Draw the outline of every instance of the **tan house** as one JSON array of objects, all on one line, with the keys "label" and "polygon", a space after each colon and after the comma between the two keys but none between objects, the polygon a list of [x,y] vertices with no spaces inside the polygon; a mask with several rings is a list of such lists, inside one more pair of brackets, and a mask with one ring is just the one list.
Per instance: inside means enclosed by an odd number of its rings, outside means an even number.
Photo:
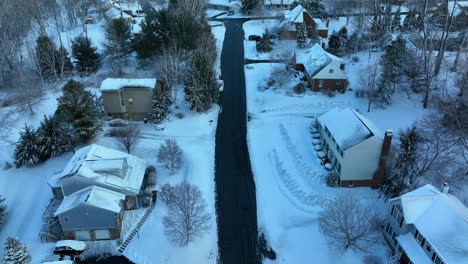
[{"label": "tan house", "polygon": [[101,91],[105,112],[110,115],[117,118],[124,118],[132,120],[143,120],[152,110],[152,101],[153,89],[164,89],[164,85],[163,82],[156,79],[133,79],[111,78],[106,78],[101,84],[100,91]]},{"label": "tan house", "polygon": [[319,44],[316,44],[307,50],[294,52],[293,63],[298,71],[303,71],[307,79],[312,90],[317,91],[324,90],[345,92],[348,80],[348,78],[344,70],[345,68],[345,62],[344,60],[325,51]]},{"label": "tan house", "polygon": [[378,188],[385,181],[385,170],[387,163],[391,162],[389,152],[391,147],[392,133],[389,129],[384,135],[367,119],[359,113],[349,108],[343,109],[335,108],[321,115],[317,119],[317,127],[321,137],[321,144],[329,162],[333,165],[333,169],[340,179],[340,186],[345,187],[358,187],[365,186],[374,188]]},{"label": "tan house", "polygon": [[288,12],[285,16],[285,20],[280,24],[281,31],[280,35],[281,39],[297,39],[297,35],[299,28],[304,23],[307,31],[307,37],[312,37],[312,34],[317,34],[321,38],[327,39],[328,35],[328,29],[324,23],[318,18],[313,18],[307,10],[301,5],[297,5],[295,8]]}]

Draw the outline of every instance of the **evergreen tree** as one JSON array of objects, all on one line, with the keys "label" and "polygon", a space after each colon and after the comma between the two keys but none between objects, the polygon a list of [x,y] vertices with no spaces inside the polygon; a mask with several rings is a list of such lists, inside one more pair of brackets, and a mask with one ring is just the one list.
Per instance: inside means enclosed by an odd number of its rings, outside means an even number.
[{"label": "evergreen tree", "polygon": [[54,76],[55,72],[55,63],[56,57],[55,59],[56,49],[54,44],[49,37],[45,36],[40,36],[36,41],[36,55],[37,65],[40,71],[41,76],[46,77],[50,77]]},{"label": "evergreen tree", "polygon": [[172,16],[167,9],[162,9],[157,11],[156,10],[152,10],[147,13],[144,20],[140,23],[141,30],[141,34],[135,39],[134,44],[134,48],[136,51],[139,59],[144,59],[149,58],[161,52],[162,47],[166,47],[170,46],[171,34],[171,26]]},{"label": "evergreen tree", "polygon": [[76,61],[76,65],[78,72],[82,73],[83,75],[87,76],[94,72],[98,69],[100,62],[100,55],[97,51],[97,47],[93,46],[91,41],[87,36],[80,35],[72,41],[72,54]]},{"label": "evergreen tree", "polygon": [[26,246],[19,240],[14,238],[8,237],[4,245],[4,251],[3,264],[26,264],[30,263],[31,259],[31,257],[27,250]]},{"label": "evergreen tree", "polygon": [[6,221],[7,213],[7,206],[4,204],[5,198],[2,198],[1,194],[0,197],[0,232],[2,228],[2,227]]},{"label": "evergreen tree", "polygon": [[298,2],[309,12],[309,13],[312,17],[317,18],[323,18],[328,16],[328,15],[322,2],[318,0],[302,0]]},{"label": "evergreen tree", "polygon": [[401,13],[400,8],[398,8],[396,13],[394,14],[393,19],[391,23],[391,29],[393,32],[397,32],[401,31]]},{"label": "evergreen tree", "polygon": [[170,93],[165,91],[158,91],[158,89],[154,89],[153,93],[152,102],[152,111],[150,114],[150,119],[154,121],[155,123],[159,123],[163,121],[167,116],[169,112],[169,108],[172,102]]},{"label": "evergreen tree", "polygon": [[332,31],[334,32],[330,35],[328,43],[327,52],[328,52],[339,57],[343,55],[342,52],[342,46],[341,48],[342,43],[339,35],[334,31]]},{"label": "evergreen tree", "polygon": [[86,140],[94,136],[99,130],[101,126],[99,104],[95,96],[89,91],[85,90],[83,84],[73,80],[71,80],[66,83],[62,89],[63,95],[57,99],[58,103],[57,110],[55,114],[55,118],[58,122],[70,125],[73,129],[74,134],[80,137],[81,139]]},{"label": "evergreen tree", "polygon": [[383,187],[383,190],[387,197],[391,198],[400,195],[402,191],[407,189],[413,185],[415,179],[418,175],[417,164],[417,153],[418,145],[422,140],[415,125],[413,126],[402,133],[400,139],[399,153],[394,167],[390,175],[387,179]]},{"label": "evergreen tree", "polygon": [[318,43],[320,43],[320,38],[317,31],[315,27],[314,26],[311,30],[310,44],[313,44],[311,45]]},{"label": "evergreen tree", "polygon": [[40,159],[42,162],[52,157],[58,156],[64,153],[69,151],[73,151],[73,146],[71,137],[70,132],[67,128],[61,127],[56,118],[44,116],[44,120],[41,122],[40,126],[37,131],[38,135],[38,147],[40,154]]},{"label": "evergreen tree", "polygon": [[171,28],[171,34],[170,36],[173,43],[176,47],[188,50],[192,50],[200,48],[200,39],[207,35],[205,34],[209,32],[209,36],[212,36],[211,29],[206,20],[205,17],[199,17],[192,13],[188,11],[179,11],[174,13],[173,13],[170,24]]},{"label": "evergreen tree", "polygon": [[213,68],[213,59],[205,50],[197,50],[193,55],[189,70],[185,81],[185,85],[184,89],[185,93],[185,101],[190,104],[190,109],[199,112],[205,112],[218,100],[219,88],[220,86],[216,79],[215,72]]},{"label": "evergreen tree", "polygon": [[302,23],[299,27],[297,31],[297,41],[298,47],[303,48],[307,43],[307,31],[306,24],[304,23]]},{"label": "evergreen tree", "polygon": [[273,50],[273,43],[270,38],[271,38],[270,33],[269,35],[268,30],[266,30],[264,34],[263,34],[261,38],[256,44],[256,48],[258,52],[269,52]]},{"label": "evergreen tree", "polygon": [[16,145],[14,154],[15,160],[15,164],[17,168],[21,167],[23,165],[30,166],[34,166],[40,162],[40,155],[37,143],[37,132],[29,126],[26,125],[20,133],[20,138]]},{"label": "evergreen tree", "polygon": [[348,31],[346,27],[344,25],[338,32],[337,34],[340,38],[341,39],[345,42],[348,40]]},{"label": "evergreen tree", "polygon": [[380,77],[379,84],[379,88],[377,93],[380,97],[381,101],[383,105],[387,105],[391,104],[391,98],[395,91],[396,86],[400,81],[404,73],[406,55],[407,55],[406,41],[400,36],[385,48],[385,52],[380,59],[380,64],[382,67],[382,73]]},{"label": "evergreen tree", "polygon": [[351,54],[357,53],[358,52],[362,50],[363,43],[362,43],[361,39],[357,33],[353,33],[349,38],[347,42],[346,51],[346,53]]},{"label": "evergreen tree", "polygon": [[131,53],[132,49],[131,43],[131,39],[132,35],[129,23],[123,18],[119,18],[117,19],[113,19],[108,22],[105,29],[105,34],[109,42],[105,44],[105,53],[110,59],[115,60],[125,59],[127,55]]},{"label": "evergreen tree", "polygon": [[242,5],[241,12],[244,14],[251,14],[256,11],[261,7],[262,3],[262,1],[258,0],[242,0]]}]

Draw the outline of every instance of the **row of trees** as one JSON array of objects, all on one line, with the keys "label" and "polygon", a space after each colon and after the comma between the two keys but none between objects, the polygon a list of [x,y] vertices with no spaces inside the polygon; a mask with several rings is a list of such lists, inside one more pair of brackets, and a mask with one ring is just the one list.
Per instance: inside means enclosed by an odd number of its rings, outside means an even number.
[{"label": "row of trees", "polygon": [[101,107],[96,97],[90,92],[85,90],[83,85],[75,81],[71,80],[62,88],[63,94],[57,99],[58,103],[57,110],[53,116],[45,116],[37,130],[26,125],[20,133],[20,138],[16,145],[15,154],[15,163],[18,168],[23,165],[32,166],[41,163],[52,157],[58,156],[69,151],[73,151],[74,142],[79,140],[85,141],[93,137],[101,129]]}]

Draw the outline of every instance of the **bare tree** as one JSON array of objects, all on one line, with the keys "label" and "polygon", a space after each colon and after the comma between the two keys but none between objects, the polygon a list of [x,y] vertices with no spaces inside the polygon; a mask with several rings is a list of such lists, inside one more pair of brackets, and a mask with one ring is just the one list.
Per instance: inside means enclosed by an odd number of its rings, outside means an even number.
[{"label": "bare tree", "polygon": [[181,246],[185,246],[189,243],[202,236],[209,231],[211,224],[211,217],[207,210],[207,205],[199,188],[194,185],[186,183],[181,183],[172,188],[172,194],[166,204],[167,208],[167,215],[163,217],[163,222],[166,234],[169,240]]},{"label": "bare tree", "polygon": [[34,114],[33,106],[40,102],[44,94],[42,83],[33,70],[28,69],[23,65],[15,66],[13,70],[9,72],[5,81],[6,86],[11,89],[11,95],[16,105],[16,110],[22,111],[29,110],[30,114]]},{"label": "bare tree", "polygon": [[171,140],[169,139],[164,142],[160,147],[157,155],[158,161],[164,168],[168,169],[171,175],[172,175],[182,167],[183,163],[182,150],[179,146],[175,140]]},{"label": "bare tree", "polygon": [[184,75],[186,68],[185,62],[186,58],[186,53],[184,50],[177,47],[172,47],[170,48],[163,48],[162,53],[160,56],[155,57],[155,67],[158,74],[162,76],[169,90],[173,89],[172,90],[173,96],[173,102],[177,105],[177,89],[173,86],[180,83]]},{"label": "bare tree", "polygon": [[113,134],[114,134],[116,142],[124,147],[127,152],[127,153],[131,153],[131,151],[136,144],[138,143],[140,136],[141,133],[140,128],[137,123],[133,122],[128,122],[130,123],[126,126],[117,128],[114,128]]},{"label": "bare tree", "polygon": [[349,192],[338,193],[334,200],[329,200],[327,205],[324,210],[320,213],[319,220],[319,226],[321,233],[327,237],[331,246],[344,250],[357,250],[365,252],[369,250],[378,241],[379,235],[379,218],[375,210],[362,205],[356,196]]},{"label": "bare tree", "polygon": [[377,88],[376,86],[378,79],[378,65],[379,64],[374,61],[370,61],[368,66],[361,70],[359,76],[359,83],[362,89],[365,90],[368,98],[368,107],[367,112],[371,112],[371,107],[374,102],[375,97]]}]

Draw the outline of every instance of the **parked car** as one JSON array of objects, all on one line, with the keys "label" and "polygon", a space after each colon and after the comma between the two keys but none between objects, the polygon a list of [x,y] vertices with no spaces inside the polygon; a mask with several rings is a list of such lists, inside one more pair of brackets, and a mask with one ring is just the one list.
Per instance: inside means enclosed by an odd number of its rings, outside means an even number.
[{"label": "parked car", "polygon": [[248,38],[249,40],[254,41],[260,41],[261,39],[261,37],[257,35],[250,35]]},{"label": "parked car", "polygon": [[76,255],[80,254],[84,251],[86,247],[86,243],[81,241],[73,240],[59,240],[61,241],[57,241],[54,247],[54,252],[55,254],[66,255]]}]

